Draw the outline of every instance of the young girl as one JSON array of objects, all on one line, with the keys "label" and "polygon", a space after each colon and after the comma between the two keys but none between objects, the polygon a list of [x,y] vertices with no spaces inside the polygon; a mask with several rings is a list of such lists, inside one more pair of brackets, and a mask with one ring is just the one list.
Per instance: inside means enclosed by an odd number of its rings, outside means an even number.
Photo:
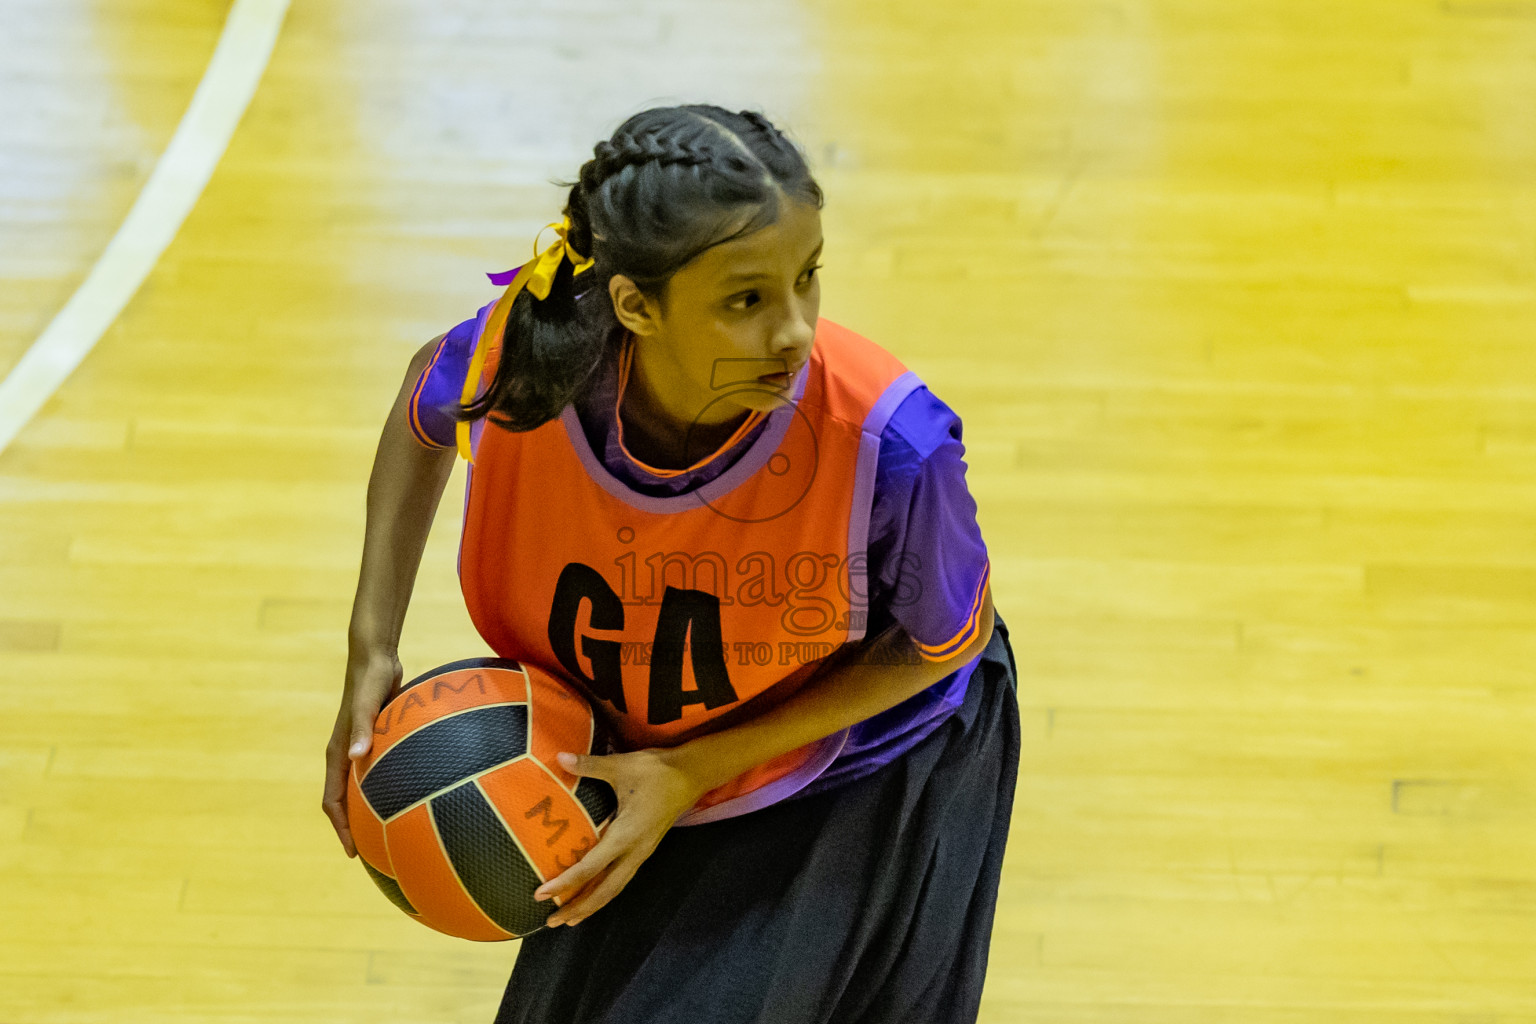
[{"label": "young girl", "polygon": [[562,759],[572,772],[612,783],[619,805],[598,845],[535,895],[549,900],[550,926],[522,940],[497,1022],[758,1024],[974,1022],[978,1013],[1020,749],[1014,665],[1005,624],[992,613],[988,560],[965,483],[960,420],[889,352],[819,315],[822,194],[798,149],[760,114],[694,105],[646,110],[628,119],[579,171],[553,245],[507,278],[505,295],[417,353],[382,436],[368,494],[368,521],[342,702],[328,750],[324,807],[350,856],[343,790],[349,759],[367,752],[375,714],[403,677],[395,648],[418,563],[456,448],[472,460],[458,567],[471,618],[496,653],[546,667],[579,685],[610,729],[616,753]]}]

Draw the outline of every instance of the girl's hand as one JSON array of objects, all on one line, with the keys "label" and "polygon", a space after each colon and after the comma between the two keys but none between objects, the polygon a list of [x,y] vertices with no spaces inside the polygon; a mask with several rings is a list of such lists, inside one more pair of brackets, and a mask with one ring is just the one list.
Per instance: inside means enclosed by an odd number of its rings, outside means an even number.
[{"label": "girl's hand", "polygon": [[621,891],[677,819],[708,790],[685,770],[666,758],[663,750],[649,749],[609,755],[558,754],[560,764],[575,775],[595,777],[608,782],[614,789],[619,806],[596,845],[568,870],[540,886],[534,894],[539,901],[555,896],[561,908],[545,922],[552,927],[562,924],[575,925],[608,903]]},{"label": "girl's hand", "polygon": [[399,689],[403,676],[401,663],[393,651],[371,650],[349,656],[341,704],[326,751],[326,770],[322,804],[323,811],[329,818],[347,855],[355,858],[357,850],[350,834],[346,805],[347,778],[351,761],[366,754],[371,746],[374,726],[381,707]]}]

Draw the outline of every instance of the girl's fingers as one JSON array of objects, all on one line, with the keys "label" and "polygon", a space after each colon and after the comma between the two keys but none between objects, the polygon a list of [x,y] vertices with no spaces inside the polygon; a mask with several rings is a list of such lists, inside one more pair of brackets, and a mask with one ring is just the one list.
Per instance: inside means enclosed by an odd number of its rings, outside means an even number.
[{"label": "girl's fingers", "polygon": [[642,858],[626,857],[615,865],[613,870],[580,895],[578,899],[560,910],[554,917],[557,923],[573,926],[607,905],[625,887],[636,872]]},{"label": "girl's fingers", "polygon": [[346,806],[346,777],[348,763],[344,756],[338,756],[328,749],[326,774],[321,808],[332,824],[345,851],[349,857],[356,857],[356,851],[351,835]]},{"label": "girl's fingers", "polygon": [[565,923],[572,917],[580,913],[580,908],[584,906],[589,896],[603,883],[607,876],[606,871],[593,879],[570,896],[562,899],[560,903],[560,908],[549,916],[546,920],[546,925],[553,926]]},{"label": "girl's fingers", "polygon": [[606,865],[599,863],[600,857],[601,841],[580,860],[561,874],[544,883],[535,890],[534,898],[541,901],[554,898],[567,902],[599,871]]},{"label": "girl's fingers", "polygon": [[355,759],[366,755],[371,747],[375,726],[382,703],[376,705],[369,703],[360,703],[353,708],[350,738],[347,754],[349,758]]},{"label": "girl's fingers", "polygon": [[611,826],[593,847],[574,865],[562,874],[538,887],[534,892],[535,899],[542,900],[558,895],[568,902],[589,882],[621,856],[627,847],[627,841],[622,837],[616,838],[614,830]]},{"label": "girl's fingers", "polygon": [[[345,852],[350,859],[357,856],[355,845],[350,834],[349,828],[346,824],[337,822],[337,817],[333,814],[332,819],[333,825]],[[340,817],[345,820],[344,812]]]}]

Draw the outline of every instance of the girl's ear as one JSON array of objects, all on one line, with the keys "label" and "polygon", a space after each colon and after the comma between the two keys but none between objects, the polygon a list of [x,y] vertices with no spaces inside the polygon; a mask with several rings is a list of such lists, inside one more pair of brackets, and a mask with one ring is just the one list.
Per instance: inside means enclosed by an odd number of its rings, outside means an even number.
[{"label": "girl's ear", "polygon": [[614,274],[609,280],[609,290],[616,316],[622,325],[638,336],[647,336],[657,333],[660,328],[660,312],[656,305],[644,295],[633,281],[624,275]]}]

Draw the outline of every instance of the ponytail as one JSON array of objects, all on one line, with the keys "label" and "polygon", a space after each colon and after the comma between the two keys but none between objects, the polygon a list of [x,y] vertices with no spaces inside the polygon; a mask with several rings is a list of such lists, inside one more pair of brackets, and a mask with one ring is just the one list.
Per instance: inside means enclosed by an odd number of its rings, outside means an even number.
[{"label": "ponytail", "polygon": [[[577,394],[617,346],[618,322],[607,294],[606,280],[597,283],[596,264],[579,274],[570,259],[560,258],[549,284],[547,296],[541,298],[520,279],[510,286],[517,289],[502,334],[501,352],[490,387],[454,410],[455,419],[465,422],[485,417],[496,426],[515,431],[531,430],[554,418]],[[575,217],[570,220],[569,247],[580,251]],[[527,277],[532,268],[526,265],[517,272],[518,279]],[[488,339],[478,339],[480,357]],[[478,384],[477,365],[470,372]]]}]

